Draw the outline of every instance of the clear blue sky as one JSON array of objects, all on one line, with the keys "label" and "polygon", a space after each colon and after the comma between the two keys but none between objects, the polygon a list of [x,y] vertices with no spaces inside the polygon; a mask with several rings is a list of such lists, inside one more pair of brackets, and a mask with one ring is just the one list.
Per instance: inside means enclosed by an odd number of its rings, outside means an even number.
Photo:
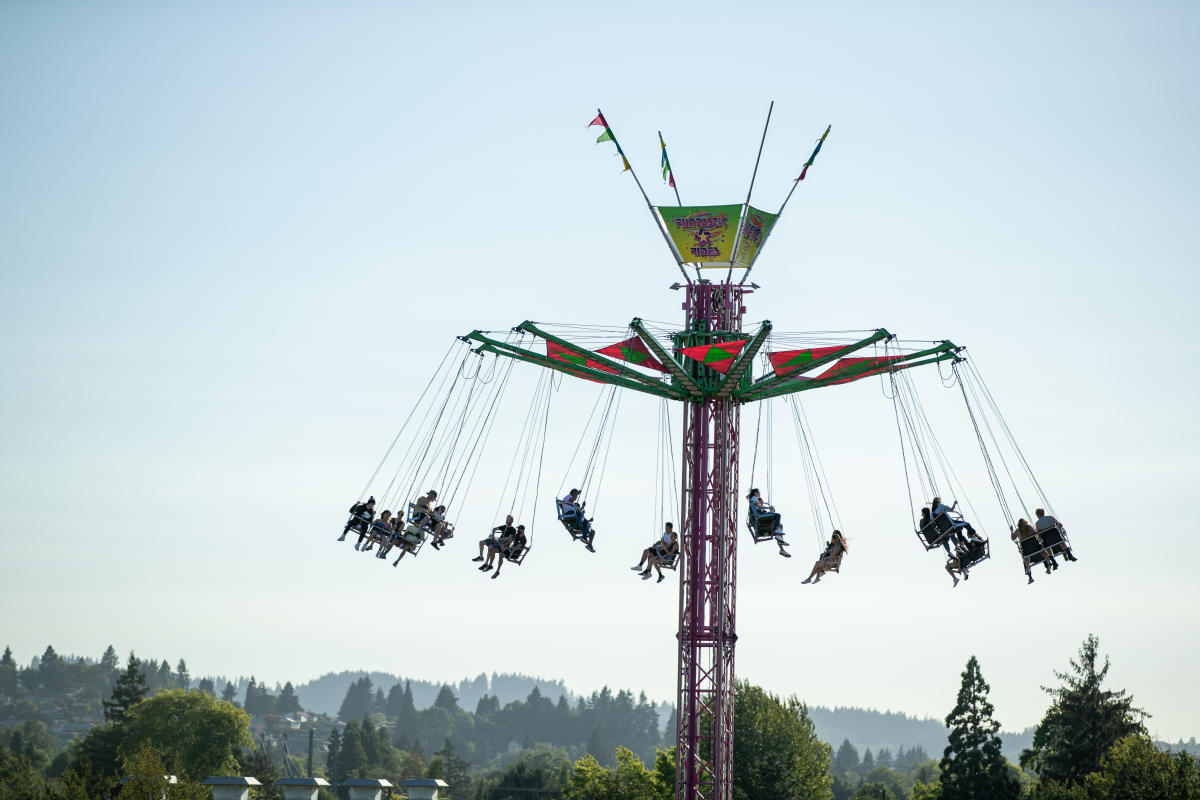
[{"label": "clear blue sky", "polygon": [[[912,540],[889,405],[869,380],[811,399],[809,411],[852,545],[843,573],[815,587],[798,586],[816,549],[809,531],[790,563],[743,542],[740,563],[738,674],[816,704],[873,706],[944,717],[968,656],[977,654],[1005,729],[1036,723],[1047,702],[1041,692],[1091,631],[1114,661],[1110,678],[1153,714],[1150,729],[1166,739],[1200,734],[1197,467],[1197,365],[1190,340],[1197,295],[1199,9],[1193,3],[867,4],[121,4],[9,2],[0,7],[0,545],[0,637],[25,661],[46,647],[98,656],[106,645],[189,662],[194,674],[250,672],[267,681],[302,680],[332,669],[373,668],[433,679],[509,670],[560,677],[579,692],[610,684],[673,697],[675,588],[641,583],[627,570],[650,530],[646,441],[654,404],[627,402],[613,457],[631,465],[606,485],[612,504],[591,557],[544,525],[531,560],[499,581],[480,580],[463,540],[394,571],[333,542],[343,516],[453,335],[532,319],[622,325],[632,318],[677,319],[676,271],[628,175],[586,124],[601,105],[655,201],[669,200],[655,170],[663,130],[685,202],[741,201],[768,101],[777,101],[755,197],[767,209],[779,203],[824,125],[834,130],[754,273],[763,287],[747,315],[789,331],[883,327],[913,338],[951,338],[970,347],[1075,541],[1081,561],[1028,588],[1008,548],[957,590]],[[791,435],[778,441],[776,502],[799,523],[807,507]],[[500,487],[483,481],[461,519],[486,528]],[[962,469],[982,470],[966,434],[945,435]],[[564,424],[549,462],[564,465],[579,432]],[[594,389],[572,385],[562,403],[587,412]],[[512,390],[514,408],[528,402],[529,380]]]}]

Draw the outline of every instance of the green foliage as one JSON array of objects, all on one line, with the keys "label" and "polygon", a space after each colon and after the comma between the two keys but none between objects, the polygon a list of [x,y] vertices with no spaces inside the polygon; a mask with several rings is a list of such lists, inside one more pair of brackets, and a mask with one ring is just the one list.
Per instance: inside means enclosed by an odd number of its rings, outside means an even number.
[{"label": "green foliage", "polygon": [[844,739],[842,743],[839,747],[833,760],[833,769],[838,774],[843,774],[856,770],[859,765],[859,757],[857,751],[848,739]]},{"label": "green foliage", "polygon": [[949,741],[940,764],[942,800],[1015,800],[1019,792],[1019,784],[1009,775],[1007,764],[1001,752],[1001,742],[997,734],[1001,725],[993,718],[993,706],[987,698],[989,687],[983,678],[976,658],[971,656],[963,673],[955,707],[944,721],[950,730]]},{"label": "green foliage", "polygon": [[920,782],[915,783],[909,796],[909,800],[941,800],[940,784],[935,784]]},{"label": "green foliage", "polygon": [[1109,669],[1109,662],[1106,656],[1101,668],[1097,669],[1098,639],[1090,634],[1080,648],[1078,660],[1070,660],[1071,673],[1055,673],[1063,684],[1057,688],[1042,688],[1055,699],[1035,731],[1032,747],[1022,752],[1020,762],[1022,766],[1031,769],[1043,779],[1072,785],[1081,783],[1088,774],[1099,770],[1101,759],[1118,740],[1130,735],[1146,733],[1142,721],[1148,714],[1132,706],[1132,698],[1123,691],[1103,690],[1102,685]]},{"label": "green foliage", "polygon": [[576,761],[564,794],[565,800],[615,800],[615,776],[603,767],[593,755],[589,754]]},{"label": "green foliage", "polygon": [[47,783],[41,772],[27,756],[13,756],[5,752],[0,755],[0,800],[40,800],[51,797]]},{"label": "green foliage", "polygon": [[212,775],[228,774],[237,768],[237,752],[252,743],[248,727],[250,715],[229,704],[202,693],[175,689],[164,691],[127,709],[122,724],[124,734],[117,752],[124,758],[136,752],[143,743],[152,743],[175,775],[199,780]]},{"label": "green foliage", "polygon": [[49,733],[44,723],[36,720],[27,720],[21,727],[6,731],[0,730],[0,740],[14,757],[26,757],[37,770],[45,772],[59,748]]},{"label": "green foliage", "polygon": [[482,780],[477,796],[483,800],[497,800],[515,795],[526,797],[556,797],[561,795],[567,784],[572,764],[565,758],[544,749],[523,753],[521,759],[511,764],[497,777]]},{"label": "green foliage", "polygon": [[365,675],[349,686],[338,713],[340,719],[346,721],[359,720],[369,715],[373,710],[374,701],[373,688],[370,678]]},{"label": "green foliage", "polygon": [[276,700],[275,707],[276,713],[283,714],[291,714],[302,710],[300,703],[291,682],[287,682],[284,686]]},{"label": "green foliage", "polygon": [[904,797],[896,793],[885,784],[881,782],[863,782],[851,797],[851,800],[904,800]]},{"label": "green foliage", "polygon": [[1118,740],[1102,760],[1100,772],[1088,774],[1083,783],[1089,798],[1120,798],[1124,800],[1197,800],[1200,796],[1200,773],[1196,758],[1185,752],[1172,755],[1158,749],[1148,736],[1134,734]]},{"label": "green foliage", "polygon": [[821,800],[831,797],[830,746],[817,738],[806,708],[794,695],[784,700],[744,681],[738,681],[735,689],[733,775],[733,795],[738,800]]},{"label": "green foliage", "polygon": [[159,752],[147,742],[143,742],[123,759],[123,771],[126,777],[120,792],[120,800],[207,800],[211,792],[197,782],[178,777],[175,784],[168,783],[166,777],[171,774]]},{"label": "green foliage", "polygon": [[18,686],[18,674],[16,665],[12,655],[11,648],[6,646],[2,657],[0,657],[0,694],[7,695],[12,695],[16,693]]}]

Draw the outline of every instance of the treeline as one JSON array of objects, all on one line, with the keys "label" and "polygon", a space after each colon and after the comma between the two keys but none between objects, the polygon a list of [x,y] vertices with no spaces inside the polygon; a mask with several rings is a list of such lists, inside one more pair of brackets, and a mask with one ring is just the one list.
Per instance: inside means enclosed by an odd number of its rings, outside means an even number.
[{"label": "treeline", "polygon": [[657,709],[642,692],[636,699],[627,689],[614,693],[607,687],[579,699],[572,706],[563,694],[555,701],[543,696],[536,685],[525,699],[502,704],[496,696],[485,694],[479,698],[473,711],[464,710],[449,685],[442,687],[430,708],[417,710],[410,683],[394,685],[386,695],[365,676],[350,685],[337,715],[341,720],[369,720],[376,729],[389,731],[393,746],[430,756],[448,741],[460,756],[475,764],[490,763],[506,752],[539,744],[558,749],[564,756],[573,759],[587,753],[596,754],[603,764],[615,765],[615,746],[622,745],[644,760],[653,761],[656,748],[674,744],[674,716],[661,728]]}]

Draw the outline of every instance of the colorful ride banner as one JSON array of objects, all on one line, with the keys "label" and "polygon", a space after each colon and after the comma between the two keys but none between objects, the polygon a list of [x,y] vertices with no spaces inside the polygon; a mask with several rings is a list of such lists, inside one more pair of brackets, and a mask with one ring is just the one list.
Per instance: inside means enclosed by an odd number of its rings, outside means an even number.
[{"label": "colorful ride banner", "polygon": [[710,206],[661,206],[656,209],[680,261],[708,267],[730,267],[737,236],[742,206],[737,204]]},{"label": "colorful ride banner", "polygon": [[740,238],[734,254],[734,266],[741,267],[751,267],[771,231],[778,215],[756,209],[752,206],[748,206],[748,210],[740,229]]}]

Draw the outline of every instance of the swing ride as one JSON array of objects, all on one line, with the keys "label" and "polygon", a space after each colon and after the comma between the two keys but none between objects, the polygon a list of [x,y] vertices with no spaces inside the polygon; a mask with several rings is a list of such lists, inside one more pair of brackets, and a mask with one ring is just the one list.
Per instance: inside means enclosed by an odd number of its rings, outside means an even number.
[{"label": "swing ride", "polygon": [[[878,377],[893,408],[915,536],[924,551],[943,551],[954,586],[991,557],[990,538],[930,424],[908,370],[933,364],[949,388],[958,386],[993,490],[1030,583],[1034,566],[1057,570],[1057,557],[1075,561],[1067,536],[974,363],[952,341],[905,341],[883,328],[854,332],[783,333],[767,321],[745,326],[746,299],[761,287],[747,280],[774,226],[830,133],[827,127],[778,211],[765,212],[750,205],[754,178],[744,203],[706,206],[653,206],[601,112],[595,119],[634,179],[684,279],[669,288],[684,291],[682,327],[634,318],[623,329],[525,321],[506,331],[473,330],[452,344],[363,489],[342,534],[357,533],[355,549],[384,559],[393,548],[416,560],[427,538],[438,551],[455,534],[452,520],[471,493],[500,405],[518,362],[542,367],[511,452],[505,479],[492,519],[505,519],[481,541],[474,561],[495,580],[505,563],[521,567],[532,550],[539,504],[550,506],[542,487],[551,401],[567,376],[599,385],[599,392],[554,499],[557,519],[571,539],[595,554],[597,510],[622,395],[630,391],[659,399],[654,492],[662,537],[644,550],[636,569],[644,580],[665,569],[679,577],[677,798],[730,800],[732,779],[736,573],[742,406],[758,402],[750,479],[753,488],[762,449],[767,496],[752,488],[743,522],[753,543],[773,542],[787,558],[783,516],[766,498],[773,499],[774,399],[786,406],[796,435],[820,556],[805,584],[839,571],[847,549],[839,514],[801,399],[803,393]],[[681,450],[674,447],[671,407],[680,403]],[[664,519],[666,507],[679,511],[679,528]],[[676,188],[663,143],[663,175]],[[1042,504],[1032,525],[1027,498]],[[715,280],[703,277],[707,269],[720,270]]]}]

